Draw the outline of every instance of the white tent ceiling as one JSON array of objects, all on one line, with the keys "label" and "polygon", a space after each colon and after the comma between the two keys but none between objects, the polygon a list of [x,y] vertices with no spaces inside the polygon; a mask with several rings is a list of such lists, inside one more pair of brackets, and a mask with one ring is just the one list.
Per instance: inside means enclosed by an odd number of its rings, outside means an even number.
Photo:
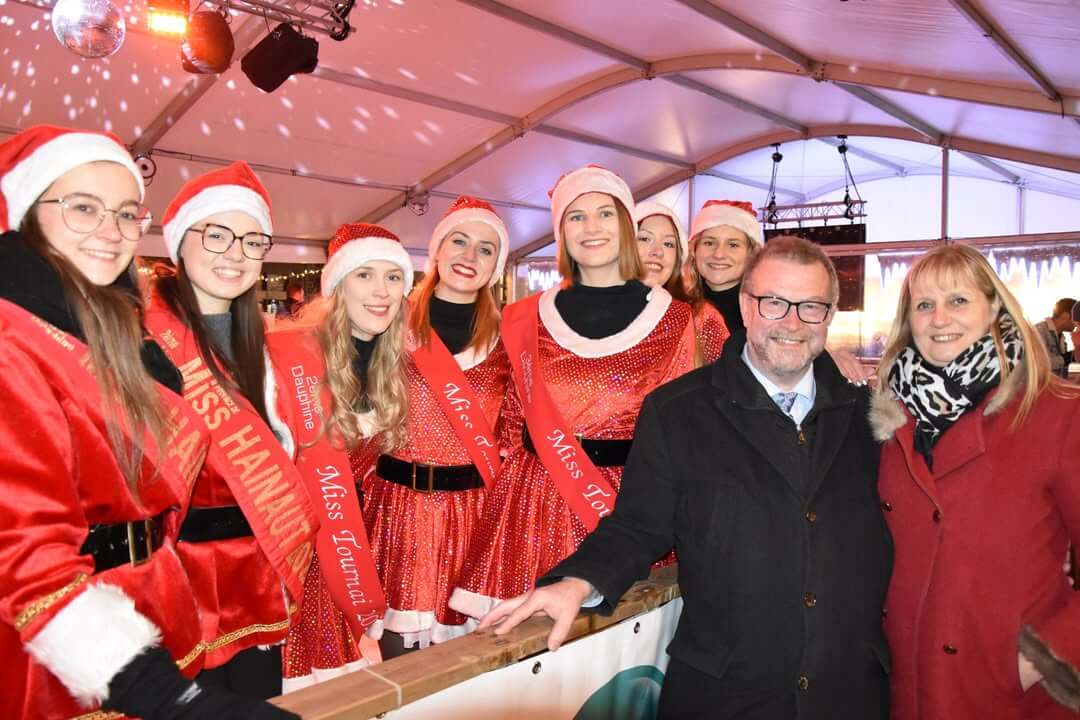
[{"label": "white tent ceiling", "polygon": [[[941,147],[951,147],[950,171],[1080,197],[1080,11],[1076,0],[504,0],[359,0],[350,18],[357,31],[339,44],[320,35],[320,66],[313,75],[296,76],[271,95],[255,89],[240,70],[239,58],[273,26],[262,19],[238,14],[232,24],[238,50],[233,66],[221,76],[190,76],[180,69],[176,43],[142,32],[143,0],[124,6],[130,29],[123,49],[107,60],[83,60],[59,47],[49,26],[47,2],[0,0],[0,129],[8,133],[40,121],[111,130],[159,165],[149,198],[156,217],[184,180],[225,161],[243,159],[255,164],[272,192],[277,233],[286,240],[271,259],[321,260],[321,245],[341,222],[359,219],[385,223],[422,256],[431,231],[453,196],[465,192],[494,201],[510,227],[516,256],[541,247],[550,233],[546,191],[563,172],[591,161],[618,171],[642,198],[672,187],[671,196],[683,194],[687,178],[701,176],[694,186],[760,200],[769,179],[771,143],[784,142],[779,180],[781,202],[795,202],[827,192],[843,179],[834,136],[850,135],[852,169],[859,180],[941,172]],[[431,190],[430,211],[418,217],[405,206],[408,195]]]}]

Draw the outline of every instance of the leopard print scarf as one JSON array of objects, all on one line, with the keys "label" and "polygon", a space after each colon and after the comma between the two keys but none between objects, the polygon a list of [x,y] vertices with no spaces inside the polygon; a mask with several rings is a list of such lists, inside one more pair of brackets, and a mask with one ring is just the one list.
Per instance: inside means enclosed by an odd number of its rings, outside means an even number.
[{"label": "leopard print scarf", "polygon": [[[966,412],[979,404],[989,391],[999,384],[1001,372],[992,335],[988,332],[944,367],[937,367],[925,361],[913,344],[901,351],[889,373],[889,386],[907,408],[915,420],[914,447],[925,457],[928,467],[932,467],[932,450],[941,435]],[[1014,321],[1008,313],[1002,312],[998,319],[1008,368],[1013,369],[1023,356],[1023,343]]]}]

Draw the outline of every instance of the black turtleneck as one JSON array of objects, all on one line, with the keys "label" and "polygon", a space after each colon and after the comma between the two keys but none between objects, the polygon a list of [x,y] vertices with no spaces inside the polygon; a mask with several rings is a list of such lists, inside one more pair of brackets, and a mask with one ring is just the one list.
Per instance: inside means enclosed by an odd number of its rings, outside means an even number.
[{"label": "black turtleneck", "polygon": [[352,368],[354,373],[360,380],[363,386],[366,386],[368,370],[374,349],[376,340],[363,340],[353,336],[352,341],[358,356],[353,362]]},{"label": "black turtleneck", "polygon": [[555,298],[556,308],[563,319],[577,334],[590,339],[600,339],[613,335],[626,328],[645,308],[650,289],[637,280],[632,280],[620,285],[605,287],[593,287],[577,283],[558,292]]},{"label": "black turtleneck", "polygon": [[[10,301],[85,343],[86,337],[73,309],[69,304],[59,275],[49,262],[27,246],[17,231],[9,231],[0,237],[0,298]],[[182,390],[182,375],[156,342],[146,338],[141,349],[141,358],[144,366],[153,379],[179,394]],[[123,272],[111,287],[130,293],[133,303],[139,303],[138,294],[127,272]]]},{"label": "black turtleneck", "polygon": [[745,329],[739,304],[740,283],[726,290],[716,291],[711,290],[707,284],[703,283],[703,293],[704,299],[715,307],[723,317],[730,333],[734,334]]},{"label": "black turtleneck", "polygon": [[452,354],[456,354],[465,349],[471,337],[472,325],[476,304],[472,303],[463,304],[446,301],[433,295],[430,300],[429,307],[430,325]]}]

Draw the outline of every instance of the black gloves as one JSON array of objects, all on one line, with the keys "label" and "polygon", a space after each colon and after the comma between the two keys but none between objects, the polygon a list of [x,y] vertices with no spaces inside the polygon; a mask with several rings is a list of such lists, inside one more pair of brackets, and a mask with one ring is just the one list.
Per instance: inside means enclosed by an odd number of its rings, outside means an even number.
[{"label": "black gloves", "polygon": [[119,712],[146,720],[198,720],[202,719],[239,720],[300,720],[299,716],[276,707],[265,701],[241,696],[211,687],[203,687],[183,677],[165,648],[155,647],[137,656],[110,681],[108,698],[102,707],[106,710]]}]

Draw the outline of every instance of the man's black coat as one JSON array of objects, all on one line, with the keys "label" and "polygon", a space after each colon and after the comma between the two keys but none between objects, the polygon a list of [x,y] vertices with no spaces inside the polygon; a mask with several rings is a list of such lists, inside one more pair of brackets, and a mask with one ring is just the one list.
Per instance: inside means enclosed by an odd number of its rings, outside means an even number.
[{"label": "man's black coat", "polygon": [[[872,720],[888,718],[888,654],[881,628],[882,608],[892,563],[892,547],[876,488],[879,453],[867,423],[867,391],[847,384],[826,352],[815,360],[816,400],[800,431],[769,397],[741,358],[745,334],[729,338],[721,359],[655,390],[644,402],[615,510],[572,556],[552,570],[539,585],[567,575],[587,579],[605,598],[603,613],[674,544],[679,556],[679,581],[685,606],[668,654],[678,662],[708,676],[713,686],[700,688],[703,694],[724,699],[708,713],[713,718]],[[680,704],[680,698],[666,697],[662,704],[669,708]]]}]

